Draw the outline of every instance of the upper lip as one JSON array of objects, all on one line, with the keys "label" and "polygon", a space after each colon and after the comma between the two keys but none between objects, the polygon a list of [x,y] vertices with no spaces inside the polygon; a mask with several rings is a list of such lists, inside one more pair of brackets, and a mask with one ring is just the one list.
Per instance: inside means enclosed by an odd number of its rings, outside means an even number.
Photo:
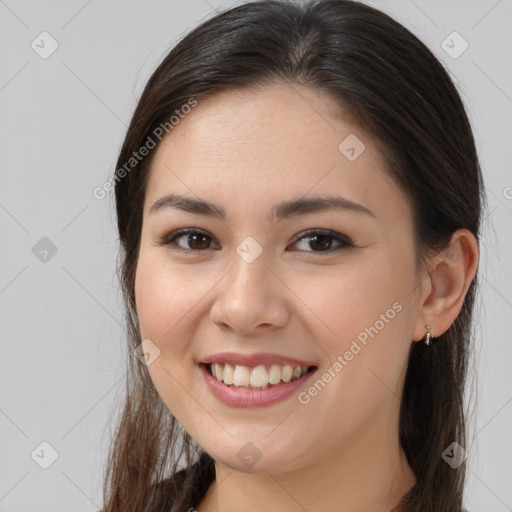
[{"label": "upper lip", "polygon": [[223,352],[206,356],[201,362],[205,364],[218,363],[227,363],[233,365],[237,365],[253,367],[254,366],[272,364],[298,366],[306,366],[304,367],[316,366],[312,362],[288,357],[282,355],[267,353],[245,354],[230,352]]}]

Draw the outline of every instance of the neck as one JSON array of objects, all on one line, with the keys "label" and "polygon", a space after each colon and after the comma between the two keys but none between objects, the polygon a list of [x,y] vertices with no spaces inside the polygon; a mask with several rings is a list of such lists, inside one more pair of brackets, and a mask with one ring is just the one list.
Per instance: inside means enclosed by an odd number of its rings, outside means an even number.
[{"label": "neck", "polygon": [[382,437],[374,437],[375,441],[369,444],[365,435],[358,435],[358,439],[351,439],[342,454],[322,459],[321,464],[283,473],[245,473],[231,469],[216,462],[216,480],[211,485],[205,497],[198,508],[198,512],[233,512],[241,510],[249,512],[258,512],[266,510],[285,510],[291,512],[317,512],[334,509],[338,512],[365,512],[369,510],[377,512],[392,512],[402,499],[416,483],[416,477],[409,465],[397,439],[395,443],[383,444]]}]

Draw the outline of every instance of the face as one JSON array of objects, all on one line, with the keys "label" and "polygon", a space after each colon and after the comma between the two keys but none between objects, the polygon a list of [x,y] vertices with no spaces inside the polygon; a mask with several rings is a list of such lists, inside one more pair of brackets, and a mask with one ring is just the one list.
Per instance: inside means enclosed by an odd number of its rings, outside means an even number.
[{"label": "face", "polygon": [[[341,114],[340,106],[327,96],[305,87],[276,84],[257,91],[220,92],[202,101],[164,138],[156,150],[146,191],[140,249],[135,286],[137,310],[144,346],[155,355],[147,368],[160,396],[184,428],[219,463],[239,471],[271,471],[277,473],[312,466],[340,454],[371,452],[384,436],[396,436],[402,385],[413,336],[416,279],[411,208],[385,170],[385,164],[370,137]],[[172,195],[193,199],[188,202],[161,198]],[[305,201],[338,199],[326,204]]]}]

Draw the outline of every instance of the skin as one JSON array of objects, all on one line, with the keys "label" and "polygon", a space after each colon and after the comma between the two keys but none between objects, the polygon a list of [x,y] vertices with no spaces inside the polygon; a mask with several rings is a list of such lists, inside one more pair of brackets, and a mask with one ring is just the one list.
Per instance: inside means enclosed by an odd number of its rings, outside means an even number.
[{"label": "skin", "polygon": [[[414,259],[412,215],[407,199],[385,171],[385,163],[370,136],[348,120],[331,97],[299,85],[276,84],[257,91],[223,91],[201,101],[156,148],[146,191],[140,251],[136,277],[136,300],[142,338],[151,340],[161,353],[147,368],[161,398],[188,432],[216,461],[216,479],[197,511],[262,511],[266,510],[359,512],[391,510],[417,481],[398,442],[399,407],[409,352],[414,342],[422,341],[428,323],[435,337],[447,330],[458,314],[478,265],[478,245],[468,230],[456,231],[449,251],[432,259],[429,274],[418,275]],[[320,377],[367,327],[373,326],[397,301],[402,308],[307,405],[299,402],[296,394],[281,403],[262,408],[239,409],[221,404],[210,392],[196,365],[206,356],[226,350],[245,353],[270,352],[315,362]],[[368,208],[375,216],[344,210],[310,213],[275,222],[269,215],[273,206],[288,199],[339,194]],[[227,211],[226,221],[167,208],[150,215],[150,205],[170,192],[213,202]],[[300,234],[311,228],[328,229],[349,238],[353,245],[336,250],[339,243],[331,237],[332,249],[323,249]],[[349,161],[337,148],[349,134],[355,134],[367,147],[355,161]],[[155,242],[178,228],[197,228],[208,235],[195,242],[185,234],[172,246],[162,246]],[[249,265],[235,250],[250,235],[262,246],[263,253]],[[262,458],[248,468],[236,454],[249,441],[255,445]],[[194,254],[180,253],[179,248],[197,249]]]}]

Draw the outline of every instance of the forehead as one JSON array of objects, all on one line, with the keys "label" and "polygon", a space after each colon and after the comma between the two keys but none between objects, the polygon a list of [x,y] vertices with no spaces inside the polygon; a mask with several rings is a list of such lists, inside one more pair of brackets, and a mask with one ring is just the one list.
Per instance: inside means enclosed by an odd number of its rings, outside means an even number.
[{"label": "forehead", "polygon": [[296,85],[276,84],[257,91],[241,90],[219,92],[202,100],[175,126],[156,148],[146,192],[146,214],[153,202],[163,195],[173,193],[198,196],[224,205],[229,214],[230,206],[242,205],[247,209],[262,208],[268,203],[269,209],[279,201],[310,195],[329,195],[338,194],[363,204],[374,212],[394,206],[401,215],[406,214],[407,206],[398,187],[385,170],[385,162],[368,134],[345,116],[342,107],[329,96],[306,87]]}]

